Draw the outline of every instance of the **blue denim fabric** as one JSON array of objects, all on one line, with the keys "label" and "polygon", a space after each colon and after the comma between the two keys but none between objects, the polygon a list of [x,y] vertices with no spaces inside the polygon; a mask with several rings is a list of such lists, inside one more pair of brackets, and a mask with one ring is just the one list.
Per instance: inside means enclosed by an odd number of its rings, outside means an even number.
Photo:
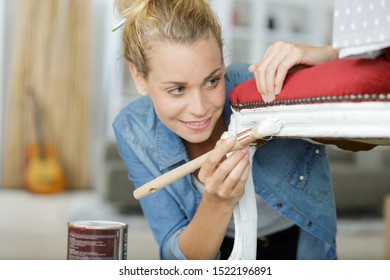
[{"label": "blue denim fabric", "polygon": [[[324,146],[313,144],[303,140],[293,139],[279,139],[270,141],[256,150],[253,162],[253,174],[256,193],[260,195],[268,204],[300,227],[301,231],[298,249],[298,259],[336,259],[336,215],[333,188],[331,180],[326,152]],[[118,146],[119,153],[128,169],[128,176],[137,188],[157,177],[189,161],[189,157],[180,138],[166,127],[156,116],[150,97],[141,97],[124,108],[118,115],[113,124]],[[159,245],[161,259],[186,259],[178,246],[178,235],[192,219],[201,200],[201,195],[194,187],[191,176],[187,175],[159,191],[140,200],[143,212]],[[225,78],[227,95],[234,86],[254,76],[247,69],[249,64],[239,63],[233,63],[227,70]],[[231,109],[227,98],[224,114],[227,125],[230,121]]]}]

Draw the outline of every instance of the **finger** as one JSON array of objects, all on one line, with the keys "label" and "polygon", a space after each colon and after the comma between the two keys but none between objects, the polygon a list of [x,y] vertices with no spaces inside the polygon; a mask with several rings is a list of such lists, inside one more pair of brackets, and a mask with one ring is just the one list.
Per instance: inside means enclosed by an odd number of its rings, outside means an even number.
[{"label": "finger", "polygon": [[261,61],[257,64],[253,64],[249,66],[248,70],[253,73],[253,75],[255,79],[256,87],[260,95],[262,96],[264,95],[264,91],[262,86],[261,77],[259,72],[257,68],[258,68]]},{"label": "finger", "polygon": [[248,70],[253,73],[255,73],[260,64],[262,64],[264,62],[264,58],[267,57],[272,50],[270,49],[272,49],[272,45],[270,46],[269,46],[263,55],[263,56],[260,60],[259,62],[252,64],[248,67]]},{"label": "finger", "polygon": [[283,44],[278,42],[274,44],[268,48],[266,53],[262,59],[258,64],[256,75],[258,82],[258,87],[265,102],[269,102],[275,100],[274,87],[274,80],[276,73],[277,63],[281,59],[277,59],[283,47]]},{"label": "finger", "polygon": [[241,158],[239,162],[234,166],[227,176],[225,180],[225,183],[234,187],[236,185],[243,182],[244,181],[246,181],[246,179],[244,176],[245,180],[241,180],[243,179],[243,174],[246,168],[249,164],[249,161],[248,154],[245,154],[245,156]]},{"label": "finger", "polygon": [[278,95],[282,89],[283,83],[287,74],[289,69],[296,64],[299,59],[300,59],[299,54],[296,50],[297,49],[294,45],[290,44],[283,44],[280,49],[278,54],[274,56],[272,62],[269,63],[266,79],[267,84],[266,85],[268,91],[272,92],[274,96]]},{"label": "finger", "polygon": [[270,65],[272,65],[272,62],[280,51],[280,46],[277,44],[275,46],[275,44],[268,48],[266,53],[262,60],[259,63],[258,69],[257,69],[261,91],[262,95],[265,100],[263,101],[272,101],[273,88],[271,91],[268,85],[268,80],[271,72],[275,73],[274,72],[275,70],[270,69]]},{"label": "finger", "polygon": [[254,74],[254,76],[256,84],[257,89],[261,96],[265,95],[266,94],[265,87],[262,85],[265,85],[261,70],[259,69],[261,65],[262,65],[265,63],[265,59],[267,58],[269,54],[272,50],[272,46],[269,46],[263,56],[258,63],[253,64],[249,66],[248,70]]},{"label": "finger", "polygon": [[271,60],[265,65],[264,66],[262,77],[262,83],[265,88],[265,92],[264,93],[267,101],[269,102],[274,100],[275,98],[275,88],[274,84],[275,78],[280,61],[284,58],[279,54],[274,56],[273,56]]},{"label": "finger", "polygon": [[248,164],[245,167],[244,171],[242,172],[240,180],[237,183],[233,189],[232,193],[231,194],[232,197],[242,197],[242,196],[244,193],[245,189],[245,185],[250,173],[251,166],[248,160]]},{"label": "finger", "polygon": [[304,52],[302,48],[295,45],[291,45],[287,47],[287,54],[285,58],[280,62],[276,75],[275,80],[275,94],[278,95],[283,87],[284,82],[288,73],[294,66],[298,65],[303,62],[302,61],[304,54]]},{"label": "finger", "polygon": [[245,169],[241,176],[241,179],[239,179],[243,182],[246,182],[249,176],[250,171],[251,167],[251,166],[252,165],[248,164]]},{"label": "finger", "polygon": [[278,67],[274,81],[274,91],[275,95],[278,95],[281,91],[283,87],[284,82],[288,73],[291,68],[297,64],[297,62],[296,58],[291,56],[287,56],[283,61],[281,61]]},{"label": "finger", "polygon": [[201,167],[198,175],[200,180],[204,183],[204,180],[211,176],[214,172],[216,168],[220,165],[221,161],[223,161],[227,153],[229,153],[232,149],[233,148],[236,141],[236,136],[233,136],[226,139],[218,141],[215,147],[207,158],[205,162]]},{"label": "finger", "polygon": [[222,164],[218,173],[222,176],[219,178],[220,182],[214,186],[214,192],[218,194],[218,196],[225,198],[231,198],[236,196],[241,193],[240,188],[245,185],[246,177],[244,182],[242,175],[249,164],[248,153],[240,151],[236,151],[234,156],[238,155],[236,159],[228,164],[224,164],[228,162],[226,161]]},{"label": "finger", "polygon": [[248,67],[248,71],[251,71],[249,72],[254,73],[256,69],[257,65],[258,64],[252,64]]},{"label": "finger", "polygon": [[231,188],[232,186],[228,184],[225,184],[225,182],[227,178],[230,174],[237,166],[240,162],[247,154],[247,148],[242,150],[238,150],[232,153],[227,159],[220,163],[218,167],[212,175],[209,181],[208,180],[209,185],[208,187],[210,192],[216,192],[221,189],[224,184],[227,188]]}]

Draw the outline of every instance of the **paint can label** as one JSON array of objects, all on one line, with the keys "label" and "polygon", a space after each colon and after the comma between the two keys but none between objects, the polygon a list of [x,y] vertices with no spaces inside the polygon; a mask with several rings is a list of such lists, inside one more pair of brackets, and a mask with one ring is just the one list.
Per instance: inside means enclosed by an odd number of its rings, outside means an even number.
[{"label": "paint can label", "polygon": [[127,259],[127,231],[128,227],[127,224],[107,221],[78,221],[76,222],[68,223],[68,237],[67,260],[123,260]]}]

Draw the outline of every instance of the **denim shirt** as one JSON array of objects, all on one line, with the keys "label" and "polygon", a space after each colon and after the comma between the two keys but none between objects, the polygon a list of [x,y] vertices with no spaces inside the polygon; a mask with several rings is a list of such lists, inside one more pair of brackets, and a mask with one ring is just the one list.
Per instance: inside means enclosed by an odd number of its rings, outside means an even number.
[{"label": "denim shirt", "polygon": [[[298,246],[298,259],[336,259],[336,214],[333,189],[325,147],[302,140],[296,139],[275,139],[258,148],[254,154],[252,169],[255,191],[259,195],[272,207],[301,228]],[[128,176],[137,188],[163,174],[189,161],[189,157],[181,138],[165,126],[157,117],[150,98],[142,97],[131,103],[120,112],[114,121],[113,126],[117,141],[119,153],[128,169]],[[201,195],[194,186],[191,175],[187,175],[168,186],[152,194],[140,199],[142,209],[160,249],[159,255],[161,259],[186,259],[179,247],[178,240],[179,234],[192,220],[201,200]],[[225,78],[227,97],[224,110],[224,118],[228,125],[230,120],[231,110],[229,103],[228,94],[233,87],[254,76],[247,70],[248,65],[243,63],[234,63],[227,68]]]}]

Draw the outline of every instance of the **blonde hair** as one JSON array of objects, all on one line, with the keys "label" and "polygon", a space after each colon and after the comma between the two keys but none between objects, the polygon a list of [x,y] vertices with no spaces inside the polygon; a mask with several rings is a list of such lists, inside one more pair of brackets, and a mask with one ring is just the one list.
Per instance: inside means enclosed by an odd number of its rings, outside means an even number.
[{"label": "blonde hair", "polygon": [[115,5],[117,11],[121,17],[126,18],[122,37],[124,50],[124,56],[128,62],[132,63],[145,78],[147,77],[149,72],[148,59],[148,53],[156,42],[172,42],[184,44],[191,44],[197,41],[211,36],[215,37],[221,51],[221,60],[222,56],[223,44],[221,34],[221,27],[218,18],[212,10],[206,0],[116,0]]}]

